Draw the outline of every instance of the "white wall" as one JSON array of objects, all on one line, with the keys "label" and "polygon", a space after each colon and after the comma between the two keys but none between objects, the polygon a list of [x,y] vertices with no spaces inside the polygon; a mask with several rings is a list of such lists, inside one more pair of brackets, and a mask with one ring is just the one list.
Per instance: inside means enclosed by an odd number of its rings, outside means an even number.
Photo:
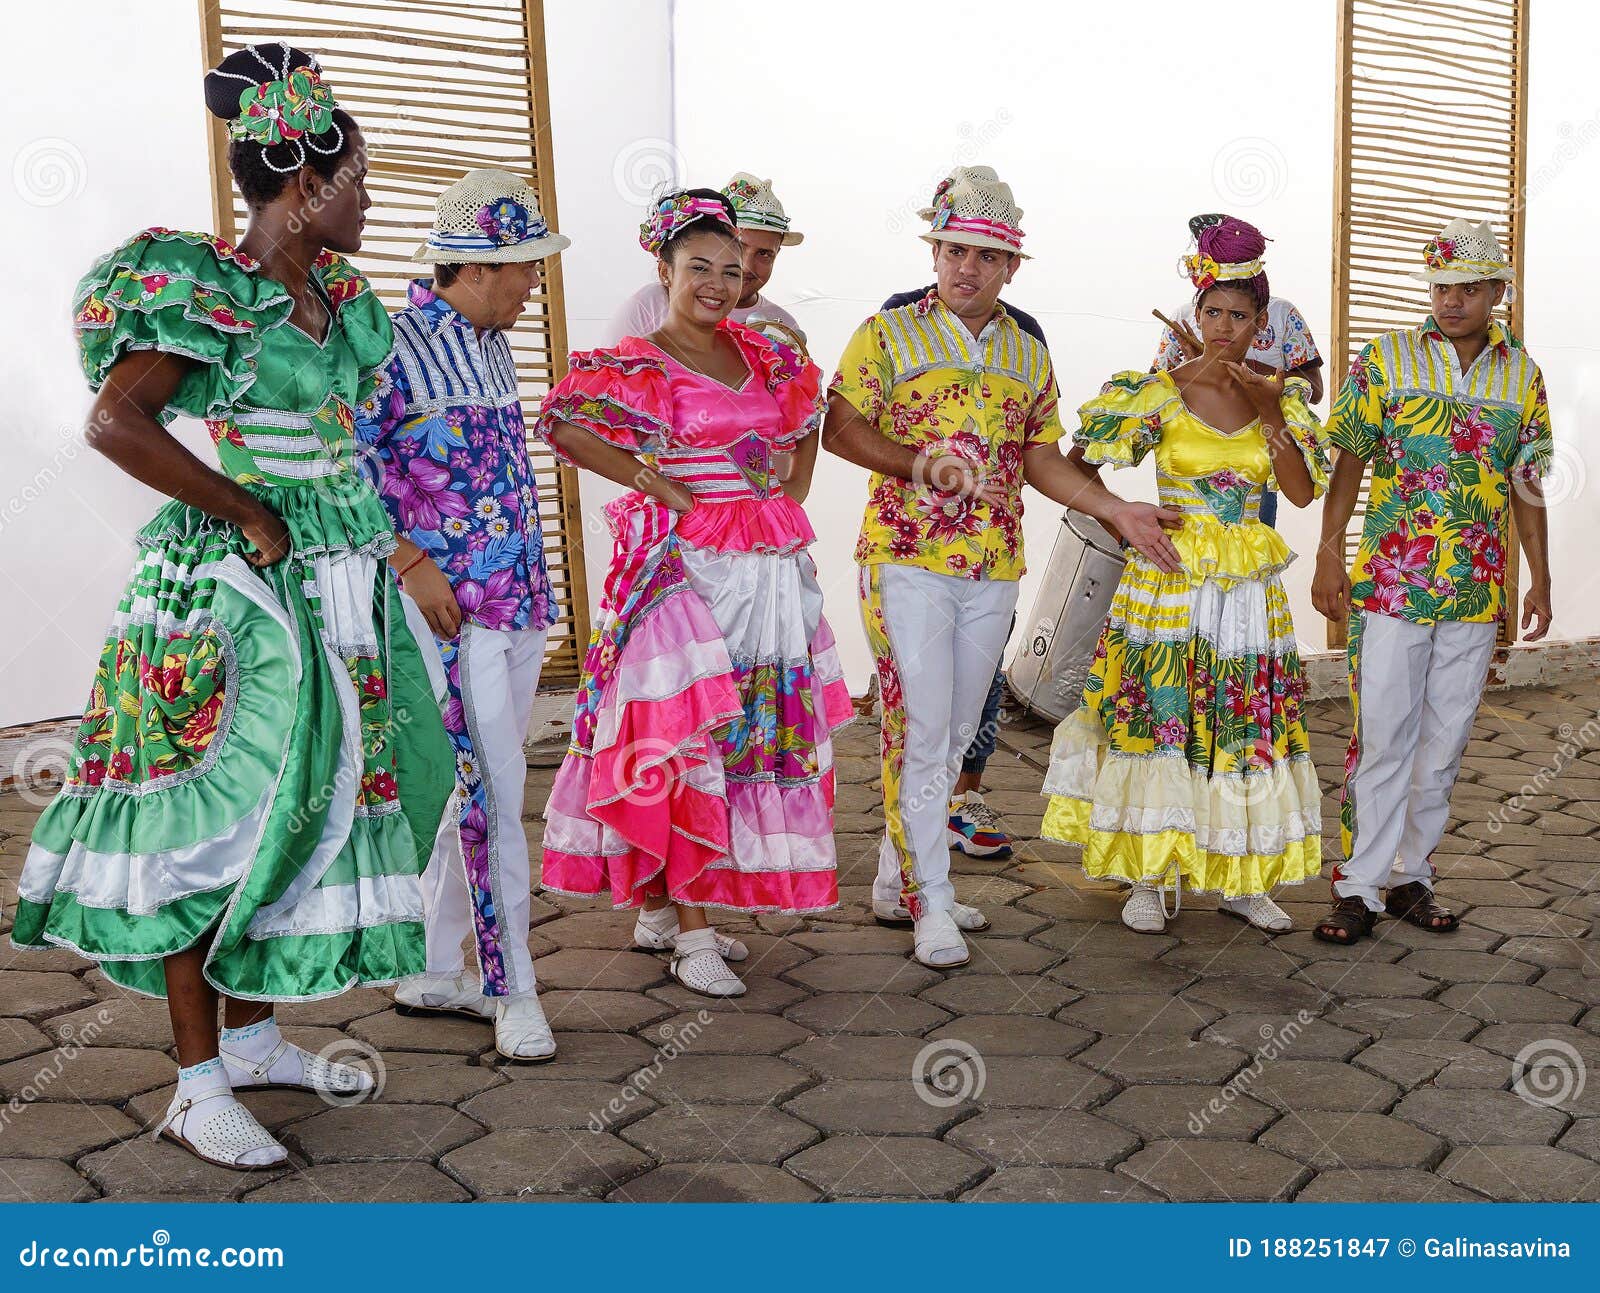
[{"label": "white wall", "polygon": [[[836,358],[850,329],[888,293],[928,281],[927,254],[912,213],[951,164],[989,162],[1016,188],[1034,256],[1008,295],[1048,328],[1066,403],[1081,401],[1113,369],[1146,365],[1155,333],[1148,309],[1174,306],[1187,292],[1173,269],[1194,210],[1229,209],[1269,232],[1272,281],[1321,327],[1328,316],[1333,5],[1239,0],[1225,12],[1239,49],[1220,76],[1194,66],[1195,9],[1176,0],[1109,6],[1026,3],[989,11],[945,0],[767,6],[711,0],[546,0],[560,223],[576,244],[564,255],[571,343],[592,346],[616,301],[651,272],[635,240],[645,196],[673,168],[694,183],[718,183],[741,167],[771,176],[809,241],[781,259],[772,293],[801,315],[824,367]],[[76,711],[130,558],[128,538],[157,505],[153,495],[78,447],[78,424],[88,404],[66,322],[72,285],[93,257],[143,224],[204,227],[211,219],[193,0],[81,0],[68,30],[51,10],[21,6],[10,20],[12,111],[0,120],[0,223],[7,233],[10,309],[0,314],[8,397],[0,405],[0,603],[9,612],[0,657],[0,725]],[[1585,590],[1595,545],[1587,429],[1600,413],[1600,344],[1582,299],[1600,171],[1600,93],[1586,63],[1600,40],[1600,11],[1577,0],[1540,0],[1533,17],[1527,340],[1549,376],[1567,484],[1552,519],[1559,637],[1600,634],[1600,603]],[[857,469],[824,459],[810,505],[830,611],[858,686],[867,676],[849,558],[865,484]],[[63,67],[84,71],[136,66],[138,84],[119,101],[136,126],[112,136],[88,97],[61,93]],[[1308,563],[1287,576],[1303,640],[1319,648],[1323,632],[1307,601]],[[1040,502],[1027,523],[1036,579],[1054,531],[1054,508]],[[1308,512],[1283,522],[1290,543],[1307,551],[1316,521]],[[1148,473],[1122,473],[1113,486],[1153,498]],[[603,569],[608,544],[590,542],[591,572]],[[591,510],[609,491],[587,487]]]}]

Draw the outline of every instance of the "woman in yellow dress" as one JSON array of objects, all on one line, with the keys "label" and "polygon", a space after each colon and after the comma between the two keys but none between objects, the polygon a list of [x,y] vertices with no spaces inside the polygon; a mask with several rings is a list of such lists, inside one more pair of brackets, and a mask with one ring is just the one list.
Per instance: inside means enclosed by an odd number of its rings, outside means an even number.
[{"label": "woman in yellow dress", "polygon": [[1182,573],[1166,574],[1132,552],[1099,642],[1081,707],[1057,728],[1044,792],[1051,797],[1041,833],[1048,838],[1081,844],[1085,872],[1129,885],[1122,920],[1139,932],[1165,929],[1164,885],[1217,894],[1223,911],[1271,933],[1288,930],[1290,919],[1269,897],[1275,886],[1314,878],[1320,871],[1320,791],[1301,713],[1305,684],[1281,573],[1294,557],[1276,531],[1258,520],[1263,486],[1300,507],[1325,491],[1328,467],[1325,445],[1304,380],[1255,370],[1245,362],[1258,328],[1265,325],[1269,286],[1260,259],[1265,242],[1253,227],[1232,219],[1204,232],[1199,250],[1184,263],[1195,285],[1198,334],[1178,329],[1189,360],[1172,371],[1119,373],[1079,411],[1078,450],[1086,463],[1135,466],[1154,450],[1162,506],[1184,513],[1184,527],[1172,538],[1185,563]]}]

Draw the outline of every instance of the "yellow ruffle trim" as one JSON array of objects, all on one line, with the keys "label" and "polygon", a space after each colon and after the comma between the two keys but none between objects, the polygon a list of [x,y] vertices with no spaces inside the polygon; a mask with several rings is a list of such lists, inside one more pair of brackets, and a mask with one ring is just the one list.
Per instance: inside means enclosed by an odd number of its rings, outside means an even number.
[{"label": "yellow ruffle trim", "polygon": [[[1197,585],[1207,579],[1214,579],[1225,587],[1241,581],[1259,580],[1282,571],[1295,560],[1295,555],[1277,530],[1259,521],[1250,521],[1231,525],[1206,514],[1186,514],[1182,529],[1170,536],[1183,561],[1184,575],[1190,584]],[[1130,563],[1148,564],[1136,552],[1130,555]]]}]

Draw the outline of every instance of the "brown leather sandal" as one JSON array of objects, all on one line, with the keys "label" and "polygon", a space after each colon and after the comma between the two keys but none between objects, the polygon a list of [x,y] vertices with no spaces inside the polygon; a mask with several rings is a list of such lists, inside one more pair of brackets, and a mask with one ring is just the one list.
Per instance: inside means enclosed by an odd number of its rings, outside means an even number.
[{"label": "brown leather sandal", "polygon": [[1389,888],[1386,897],[1385,908],[1388,915],[1422,929],[1438,933],[1450,932],[1458,928],[1460,921],[1457,916],[1437,903],[1430,888],[1420,881]]},{"label": "brown leather sandal", "polygon": [[1376,920],[1376,914],[1369,909],[1364,900],[1357,896],[1336,897],[1329,915],[1317,922],[1312,931],[1315,939],[1339,945],[1348,945],[1370,935]]}]

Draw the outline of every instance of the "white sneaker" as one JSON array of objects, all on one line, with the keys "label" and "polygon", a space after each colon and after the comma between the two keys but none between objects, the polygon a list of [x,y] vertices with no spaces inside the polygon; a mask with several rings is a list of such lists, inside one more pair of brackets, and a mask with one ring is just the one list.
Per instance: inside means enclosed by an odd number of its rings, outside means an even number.
[{"label": "white sneaker", "polygon": [[495,1012],[495,1049],[503,1057],[510,1060],[529,1063],[546,1061],[554,1057],[557,1048],[554,1036],[535,991],[530,991],[496,999]]},{"label": "white sneaker", "polygon": [[1265,893],[1222,899],[1218,910],[1223,914],[1244,920],[1257,929],[1271,933],[1288,932],[1292,927],[1292,919]]},{"label": "white sneaker", "polygon": [[176,1094],[165,1116],[152,1133],[152,1139],[166,1138],[180,1145],[207,1163],[232,1170],[257,1171],[277,1166],[288,1158],[287,1150],[272,1137],[249,1110],[238,1101],[229,1087],[222,1085],[191,1098],[179,1099]]},{"label": "white sneaker", "polygon": [[[903,901],[892,903],[875,900],[871,903],[876,922],[889,928],[910,928],[915,924],[909,910]],[[951,914],[958,928],[965,933],[980,932],[989,928],[991,923],[978,908],[958,903],[954,904]]]},{"label": "white sneaker", "polygon": [[969,962],[970,954],[957,924],[951,913],[941,910],[925,912],[921,919],[915,922],[914,953],[916,960],[928,968],[947,969],[962,966]]},{"label": "white sneaker", "polygon": [[464,970],[454,975],[424,974],[405,979],[396,987],[394,995],[397,1013],[408,1016],[416,1015],[460,1014],[484,1020],[496,1018],[495,999],[483,996],[476,973]]},{"label": "white sneaker", "polygon": [[1157,934],[1164,932],[1166,925],[1166,915],[1159,890],[1153,885],[1139,883],[1132,885],[1121,913],[1122,922],[1135,932]]}]

